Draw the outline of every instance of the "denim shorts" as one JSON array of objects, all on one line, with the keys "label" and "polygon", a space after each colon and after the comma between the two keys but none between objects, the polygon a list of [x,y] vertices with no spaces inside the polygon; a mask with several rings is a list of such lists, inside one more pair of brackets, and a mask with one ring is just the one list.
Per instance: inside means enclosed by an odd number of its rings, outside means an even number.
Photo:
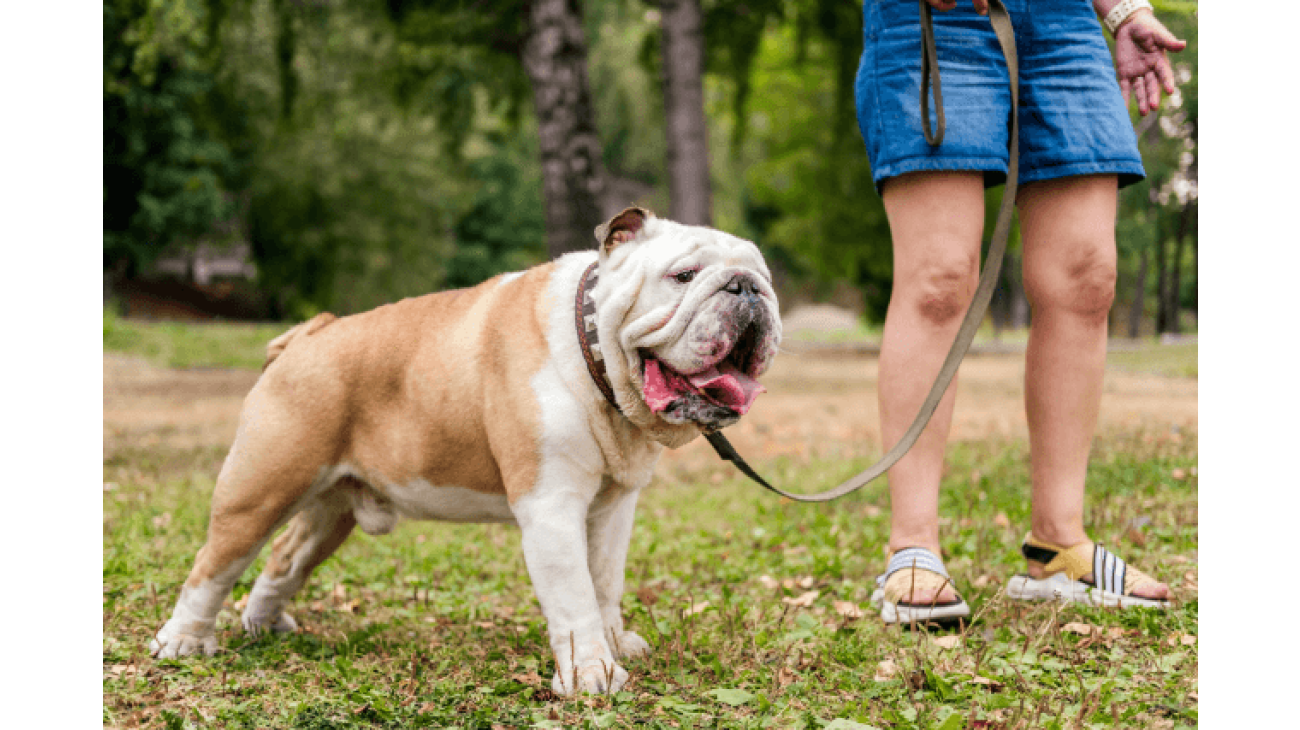
[{"label": "denim shorts", "polygon": [[[947,128],[941,146],[932,148],[923,137],[919,100],[921,67],[920,13],[917,0],[866,0],[864,4],[864,48],[855,83],[857,115],[878,192],[886,179],[909,172],[937,170],[983,171],[986,188],[1005,182],[1008,165],[1010,102],[1007,67],[988,18],[975,13],[969,0],[959,0],[956,10],[932,12]],[[1020,183],[1077,175],[1116,174],[1121,188],[1145,177],[1132,123],[1120,92],[1111,56],[1098,19],[1089,0],[1003,0],[1012,18],[1020,67]],[[931,102],[931,129],[937,129],[937,114]]]}]

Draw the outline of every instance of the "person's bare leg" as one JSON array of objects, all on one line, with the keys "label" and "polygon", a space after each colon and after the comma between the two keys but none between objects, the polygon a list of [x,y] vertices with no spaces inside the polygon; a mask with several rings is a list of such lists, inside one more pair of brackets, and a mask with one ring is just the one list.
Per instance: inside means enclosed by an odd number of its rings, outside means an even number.
[{"label": "person's bare leg", "polygon": [[[915,417],[936,376],[973,295],[977,282],[984,213],[984,192],[982,173],[937,172],[908,174],[886,181],[882,195],[892,234],[894,269],[892,294],[885,321],[879,367],[879,396],[883,443],[887,450],[899,441]],[[924,547],[939,555],[938,496],[945,446],[953,414],[955,387],[950,387],[928,426],[910,452],[889,471],[891,529],[889,545],[892,552],[909,547]],[[936,600],[946,602],[956,598],[952,588],[946,586]],[[911,600],[926,603],[936,598],[918,589]]]},{"label": "person's bare leg", "polygon": [[[1037,539],[1066,547],[1088,540],[1083,521],[1084,493],[1088,459],[1098,418],[1103,385],[1110,306],[1113,300],[1116,274],[1115,225],[1118,183],[1112,174],[1058,179],[1027,184],[1020,192],[1018,202],[1024,246],[1024,283],[1032,314],[1026,358],[1025,402],[1031,454],[1032,509],[1031,531]],[[1138,591],[1146,598],[1165,598],[1168,592],[1163,583]],[[1041,578],[1041,566],[1030,564],[1030,574]]]}]

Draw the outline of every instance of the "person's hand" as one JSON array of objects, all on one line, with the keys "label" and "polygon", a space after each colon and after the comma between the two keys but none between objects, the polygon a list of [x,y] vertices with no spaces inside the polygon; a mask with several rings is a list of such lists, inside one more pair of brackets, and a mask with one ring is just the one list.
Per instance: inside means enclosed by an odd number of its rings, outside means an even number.
[{"label": "person's hand", "polygon": [[[934,8],[941,11],[946,11],[954,9],[957,4],[957,0],[927,0],[928,4]],[[979,15],[988,15],[988,0],[972,0],[973,7]]]},{"label": "person's hand", "polygon": [[1162,86],[1166,94],[1174,93],[1176,86],[1173,72],[1165,51],[1177,52],[1186,48],[1186,41],[1178,39],[1159,22],[1150,10],[1143,9],[1135,13],[1117,29],[1115,49],[1117,76],[1126,106],[1131,92],[1136,97],[1139,113],[1143,116],[1159,108]]}]

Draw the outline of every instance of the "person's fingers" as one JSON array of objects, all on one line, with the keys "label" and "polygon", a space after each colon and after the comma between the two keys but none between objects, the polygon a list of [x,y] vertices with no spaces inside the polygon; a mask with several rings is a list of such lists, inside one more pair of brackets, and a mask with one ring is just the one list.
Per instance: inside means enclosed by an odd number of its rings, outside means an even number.
[{"label": "person's fingers", "polygon": [[974,8],[979,15],[988,15],[989,9],[988,0],[972,0]]},{"label": "person's fingers", "polygon": [[1148,103],[1151,110],[1158,110],[1160,102],[1160,86],[1154,72],[1150,71],[1146,74],[1144,86],[1147,90],[1148,96]]},{"label": "person's fingers", "polygon": [[1121,78],[1119,81],[1121,91],[1125,106],[1127,107],[1130,99],[1130,90],[1131,86],[1130,81],[1126,78]]},{"label": "person's fingers", "polygon": [[1154,28],[1153,39],[1160,48],[1171,51],[1181,51],[1187,46],[1186,41],[1177,38],[1169,31],[1163,27]]},{"label": "person's fingers", "polygon": [[1145,117],[1148,112],[1147,97],[1142,76],[1136,76],[1133,80],[1133,87],[1140,115]]},{"label": "person's fingers", "polygon": [[1176,89],[1176,79],[1172,68],[1167,58],[1162,57],[1157,65],[1157,72],[1162,82],[1166,94],[1172,95]]},{"label": "person's fingers", "polygon": [[926,0],[932,7],[941,11],[946,11],[954,9],[956,6],[956,0]]}]

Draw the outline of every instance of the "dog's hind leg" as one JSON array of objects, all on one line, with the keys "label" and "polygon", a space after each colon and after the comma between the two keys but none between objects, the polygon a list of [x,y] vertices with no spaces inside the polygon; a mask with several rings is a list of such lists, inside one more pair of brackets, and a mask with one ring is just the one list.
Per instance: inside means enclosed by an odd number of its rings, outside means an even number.
[{"label": "dog's hind leg", "polygon": [[357,523],[350,498],[344,490],[336,488],[315,499],[293,518],[284,532],[273,541],[271,556],[253,588],[242,616],[242,624],[246,632],[256,636],[263,631],[296,632],[297,624],[283,609],[290,599],[304,585],[312,570],[330,556],[347,538]]},{"label": "dog's hind leg", "polygon": [[275,418],[259,418],[255,402],[252,409],[246,406],[237,437],[219,475],[213,495],[207,542],[199,551],[172,615],[150,643],[151,654],[164,659],[199,653],[214,654],[217,650],[215,627],[217,614],[235,583],[278,527],[337,479],[335,474],[324,465],[331,455],[306,448],[282,448],[272,445],[310,443],[295,427],[306,419],[289,422]]}]

